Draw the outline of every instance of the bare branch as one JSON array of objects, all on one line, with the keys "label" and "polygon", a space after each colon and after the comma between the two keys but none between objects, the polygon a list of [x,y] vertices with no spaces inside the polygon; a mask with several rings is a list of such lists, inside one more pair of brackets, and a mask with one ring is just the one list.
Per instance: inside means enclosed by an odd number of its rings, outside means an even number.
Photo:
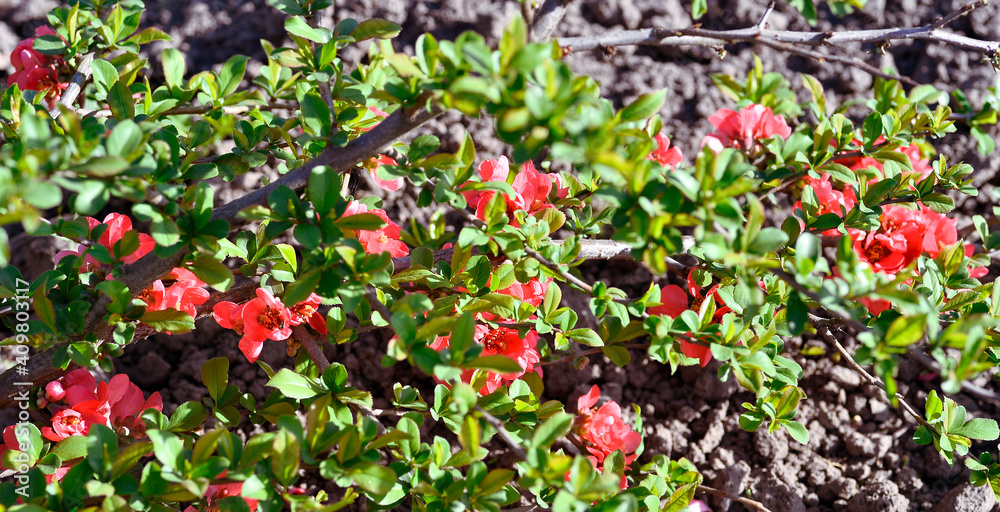
[{"label": "bare branch", "polygon": [[698,491],[728,499],[753,508],[761,512],[772,512],[761,503],[744,497],[733,495],[727,492],[703,485],[697,485],[697,491]]},{"label": "bare branch", "polygon": [[[834,346],[840,354],[848,363],[854,371],[860,375],[869,384],[882,390],[884,399],[887,403],[891,403],[888,392],[884,383],[878,378],[870,374],[857,363],[846,349],[833,335],[828,327],[819,329],[820,335],[830,344]],[[903,395],[897,392],[894,396],[903,409],[920,424],[932,429],[934,428],[908,403]]]},{"label": "bare branch", "polygon": [[775,7],[775,1],[771,0],[765,10],[758,22],[757,22],[756,26],[762,29],[767,28],[767,21],[773,11]]},{"label": "bare branch", "polygon": [[[220,110],[227,115],[237,115],[247,113],[257,109],[264,111],[275,110],[295,110],[299,108],[298,102],[284,102],[276,101],[267,104],[255,105],[239,105],[218,107],[214,107],[210,105],[190,105],[175,107],[156,115],[160,116],[173,115],[198,115],[207,113],[216,110]],[[107,118],[113,115],[110,110],[100,110],[90,111],[82,109],[74,109],[79,116],[84,117]]]},{"label": "bare branch", "polygon": [[597,50],[615,46],[638,45],[663,46],[707,46],[717,48],[725,44],[745,43],[760,44],[784,51],[789,51],[820,60],[834,61],[857,67],[877,76],[887,76],[880,71],[873,73],[869,65],[859,66],[860,61],[856,59],[832,56],[795,48],[795,46],[837,46],[847,43],[888,43],[895,40],[912,39],[921,39],[939,42],[978,52],[994,59],[1000,55],[1000,42],[980,40],[957,34],[940,30],[944,25],[986,4],[986,0],[980,0],[962,7],[929,25],[911,28],[898,28],[831,32],[816,32],[775,30],[765,27],[770,10],[765,12],[758,24],[746,28],[730,30],[711,30],[695,27],[674,30],[659,28],[612,32],[591,36],[560,38],[559,45],[578,51]]},{"label": "bare branch", "polygon": [[92,75],[92,71],[91,64],[94,58],[94,53],[87,53],[82,56],[77,66],[77,70],[66,89],[63,92],[57,105],[49,111],[49,115],[54,119],[60,116],[63,108],[73,109],[72,105],[82,90],[83,86]]},{"label": "bare branch", "polygon": [[516,456],[521,460],[526,460],[526,453],[519,443],[506,429],[502,422],[497,418],[477,404],[475,410],[481,414],[486,422],[490,424],[494,428]]},{"label": "bare branch", "polygon": [[545,0],[534,17],[531,29],[531,40],[538,42],[545,42],[550,39],[556,27],[565,15],[566,7],[572,0]]}]

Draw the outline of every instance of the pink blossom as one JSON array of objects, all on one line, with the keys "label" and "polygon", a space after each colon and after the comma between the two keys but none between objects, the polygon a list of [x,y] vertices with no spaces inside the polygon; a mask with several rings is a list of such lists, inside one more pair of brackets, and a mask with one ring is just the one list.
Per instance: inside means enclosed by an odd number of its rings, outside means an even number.
[{"label": "pink blossom", "polygon": [[97,398],[95,390],[97,386],[97,381],[88,370],[80,368],[73,370],[56,380],[49,382],[46,386],[46,398],[50,401],[55,402],[65,399],[67,404],[71,406],[84,401],[93,400]]},{"label": "pink blossom", "polygon": [[869,233],[849,228],[848,232],[854,242],[854,248],[861,260],[869,263],[873,269],[893,276],[919,256],[924,245],[924,230],[913,211],[900,206],[888,205],[883,208],[883,214],[880,220],[881,226],[876,230]]},{"label": "pink blossom", "polygon": [[50,107],[54,107],[56,102],[69,84],[59,82],[58,69],[64,63],[60,56],[48,56],[33,49],[33,44],[36,37],[48,35],[57,35],[50,27],[36,27],[36,36],[22,41],[18,44],[10,56],[10,62],[15,71],[7,79],[8,88],[16,83],[21,90],[34,90],[44,93]]},{"label": "pink blossom", "polygon": [[[487,371],[487,380],[479,392],[484,395],[493,393],[505,383],[518,379],[526,373],[537,372],[540,376],[543,370],[535,365],[540,362],[540,355],[537,349],[538,334],[534,329],[528,330],[523,339],[516,330],[502,327],[491,329],[487,325],[478,324],[475,329],[474,340],[484,346],[481,356],[494,355],[503,355],[517,362],[521,367],[522,371],[509,374],[501,374],[491,371]],[[443,336],[437,338],[429,347],[435,350],[440,351],[450,346],[450,336]],[[467,383],[471,382],[475,374],[475,370],[464,370],[461,377],[462,381]]]},{"label": "pink blossom", "polygon": [[379,155],[369,160],[365,166],[368,170],[376,184],[381,188],[388,191],[398,191],[404,184],[404,179],[401,177],[387,180],[379,177],[377,170],[379,167],[389,165],[397,165],[396,160],[384,155]]},{"label": "pink blossom", "polygon": [[405,243],[399,240],[401,232],[399,225],[389,219],[384,210],[378,209],[374,209],[367,212],[379,216],[387,225],[374,231],[359,230],[358,237],[368,254],[377,254],[387,250],[392,257],[401,257],[409,254],[409,250]]},{"label": "pink blossom", "polygon": [[[103,224],[108,226],[97,242],[111,251],[116,243],[121,240],[126,233],[132,230],[132,221],[128,216],[117,213],[111,213],[104,220]],[[121,261],[127,264],[133,263],[152,251],[155,247],[155,242],[149,235],[142,233],[138,233],[139,244],[139,248],[134,252],[129,255],[125,255]]]},{"label": "pink blossom", "polygon": [[[692,269],[688,276],[687,282],[688,290],[692,299],[689,304],[688,296],[680,286],[674,285],[665,286],[661,290],[661,305],[649,308],[649,314],[654,315],[668,315],[675,318],[688,309],[698,312],[706,299],[710,297],[717,303],[717,308],[713,317],[713,321],[719,321],[723,315],[732,310],[727,306],[725,306],[717,292],[718,284],[710,287],[706,293],[697,284],[694,279],[694,269]],[[681,337],[680,345],[681,353],[690,358],[697,359],[703,368],[712,360],[711,350],[707,343],[703,344],[691,342]]]},{"label": "pink blossom", "polygon": [[661,165],[672,168],[683,161],[683,155],[680,149],[676,147],[670,147],[670,139],[661,133],[655,136],[654,139],[657,145],[657,149],[650,153],[649,158],[660,163]]},{"label": "pink blossom", "polygon": [[546,277],[544,281],[534,278],[530,279],[527,283],[521,283],[516,281],[508,287],[502,290],[498,290],[497,293],[512,296],[537,308],[542,302],[549,286],[553,279]]},{"label": "pink blossom", "polygon": [[791,130],[782,115],[774,115],[770,107],[757,104],[752,104],[738,112],[728,109],[721,109],[707,119],[716,127],[716,131],[704,138],[702,144],[707,146],[716,153],[727,147],[737,148],[746,151],[754,151],[759,141],[773,137],[778,136],[784,139],[790,136]]},{"label": "pink blossom", "polygon": [[691,501],[687,507],[684,512],[712,512],[710,508],[703,501],[695,499]]},{"label": "pink blossom", "polygon": [[[538,172],[530,161],[522,165],[521,170],[514,179],[512,185],[516,196],[512,197],[504,193],[506,204],[506,214],[512,226],[518,227],[519,223],[514,216],[514,211],[521,210],[530,215],[537,213],[544,209],[554,207],[547,199],[553,185],[553,175]],[[485,221],[485,211],[486,207],[497,192],[493,191],[487,191],[480,194],[476,202],[477,217]],[[481,164],[480,171],[484,181],[499,181],[506,180],[507,175],[499,165],[494,166],[488,179],[483,173],[483,167]],[[466,198],[470,197],[468,192]]]},{"label": "pink blossom", "polygon": [[[849,211],[857,204],[857,200],[853,188],[847,187],[842,191],[835,189],[829,174],[820,173],[821,177],[817,179],[807,176],[803,180],[804,184],[810,186],[816,194],[819,207],[815,216],[833,213],[840,217],[845,215],[841,212]],[[837,228],[832,228],[820,233],[825,236],[837,236],[841,234]],[[793,206],[793,210],[804,210],[801,201],[797,201]]]},{"label": "pink blossom", "polygon": [[86,436],[89,432],[92,422],[85,420],[82,413],[72,408],[65,408],[56,413],[53,417],[51,427],[46,426],[41,428],[41,432],[44,437],[51,441],[57,442],[71,436]]},{"label": "pink blossom", "polygon": [[[642,441],[639,433],[634,431],[624,423],[619,405],[615,401],[610,401],[598,408],[594,407],[598,400],[600,393],[598,386],[594,385],[588,393],[580,397],[577,404],[579,415],[577,419],[576,431],[590,454],[591,460],[599,471],[603,471],[603,464],[607,456],[616,451],[620,450],[624,456],[626,468],[638,456],[634,453]],[[626,488],[626,480],[623,475],[621,485],[622,489]]]},{"label": "pink blossom", "polygon": [[[493,181],[498,182],[506,182],[509,174],[509,162],[506,156],[501,156],[495,160],[485,160],[478,166],[478,172],[483,182]],[[478,205],[485,192],[481,191],[463,192],[468,204],[473,205]]]},{"label": "pink blossom", "polygon": [[239,347],[251,363],[256,361],[262,349],[264,340],[282,341],[291,337],[291,321],[290,314],[286,307],[266,289],[258,288],[255,292],[258,297],[245,304],[242,311],[244,336],[239,343]]}]

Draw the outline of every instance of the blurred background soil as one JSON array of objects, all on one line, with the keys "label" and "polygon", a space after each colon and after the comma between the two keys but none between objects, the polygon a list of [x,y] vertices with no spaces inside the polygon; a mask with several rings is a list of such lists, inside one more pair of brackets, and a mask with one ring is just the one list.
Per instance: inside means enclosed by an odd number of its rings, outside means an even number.
[{"label": "blurred background soil", "polygon": [[[807,357],[800,353],[805,346],[825,346],[817,340],[795,338],[786,343],[786,350],[806,371],[801,383],[807,394],[798,418],[811,432],[808,446],[789,439],[784,433],[743,432],[736,421],[750,395],[732,382],[718,382],[714,366],[683,368],[675,374],[636,351],[628,368],[619,368],[596,356],[582,369],[546,367],[544,398],[572,403],[594,383],[626,409],[633,403],[642,407],[646,453],[640,461],[655,453],[688,458],[704,473],[708,485],[757,499],[775,512],[984,512],[1000,510],[988,488],[973,488],[961,463],[951,468],[932,448],[913,444],[914,422],[882,401],[881,392],[867,385],[832,353]],[[872,77],[860,70],[746,45],[735,45],[722,57],[708,48],[622,47],[613,52],[579,52],[566,57],[573,69],[602,83],[603,93],[619,107],[643,93],[665,88],[664,130],[690,159],[712,128],[706,117],[732,104],[710,80],[711,73],[727,73],[741,80],[751,68],[755,51],[767,70],[784,74],[803,101],[808,95],[798,74],[809,73],[822,81],[829,104],[871,95]],[[265,59],[259,39],[283,44],[282,14],[262,0],[149,0],[144,24],[164,29],[174,41],[150,45],[155,81],[162,80],[158,57],[163,47],[173,46],[187,54],[188,73],[217,68],[234,53],[251,56],[250,77]],[[264,372],[239,354],[236,335],[208,320],[201,321],[193,334],[158,336],[132,344],[116,365],[147,392],[160,391],[169,409],[180,402],[200,399],[207,394],[199,379],[202,362],[222,354],[231,360],[231,382],[258,396],[266,396]],[[472,29],[495,45],[507,23],[521,11],[517,1],[455,0],[337,0],[322,22],[326,28],[345,18],[386,18],[405,28],[394,44],[397,50],[412,54],[414,40],[425,31],[446,40]],[[844,52],[943,90],[962,89],[976,106],[998,74],[976,54],[926,41],[894,43],[884,55],[867,55],[872,45],[852,47]],[[557,36],[589,35],[614,30],[691,25],[690,4],[676,0],[575,0],[556,32]],[[792,7],[781,1],[769,20],[773,29],[830,30],[919,26],[962,6],[963,1],[871,0],[864,10],[839,20],[821,3],[819,25],[812,29]],[[373,392],[376,409],[389,406],[392,382],[414,385],[430,398],[433,381],[403,364],[384,369],[380,364],[390,333],[376,331],[348,345],[327,347],[327,355],[347,366],[354,386]],[[933,144],[953,162],[961,160],[973,165],[980,196],[960,200],[955,214],[961,228],[971,224],[970,215],[991,212],[1000,164],[1000,153],[980,157],[966,127],[960,125],[957,133]],[[57,3],[53,0],[0,0],[0,77],[6,78],[9,53],[20,39],[28,37]],[[507,148],[493,136],[490,119],[472,120],[449,113],[421,129],[441,137],[444,150],[454,150],[467,130],[475,138],[480,159],[503,155]],[[707,29],[743,28],[757,22],[767,2],[709,0],[709,13],[700,21]],[[591,262],[583,266],[584,275],[639,294],[653,277],[634,263]],[[1000,40],[1000,7],[993,3],[949,24],[948,28],[980,39]],[[900,368],[899,389],[920,410],[928,392],[940,385],[939,379],[921,379],[927,370],[905,358]],[[40,241],[21,240],[14,260],[28,275],[40,272],[57,249]],[[426,219],[428,212],[415,210],[412,192],[386,198],[395,220],[402,225],[411,218]],[[951,397],[975,416],[1000,419],[999,404],[960,394]],[[223,201],[258,185],[263,169],[250,172],[219,193]],[[291,365],[283,343],[269,342],[260,358],[275,367]],[[743,511],[742,505],[702,495],[716,512]],[[365,58],[367,44],[342,51],[347,67]],[[586,300],[566,290],[564,299],[590,321]],[[995,443],[973,445],[973,452],[996,451]],[[976,384],[996,391],[999,387],[985,375]],[[312,475],[304,481],[310,486],[329,486]],[[855,108],[848,113],[862,117],[865,111]]]}]

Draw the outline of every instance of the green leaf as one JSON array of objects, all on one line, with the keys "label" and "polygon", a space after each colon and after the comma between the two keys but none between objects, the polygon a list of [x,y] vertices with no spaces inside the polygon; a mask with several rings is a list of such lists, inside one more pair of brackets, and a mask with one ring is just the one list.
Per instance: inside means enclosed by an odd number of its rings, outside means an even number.
[{"label": "green leaf", "polygon": [[282,427],[274,437],[272,446],[271,465],[272,471],[279,482],[286,486],[296,479],[300,463],[301,455],[301,448],[298,440],[293,433]]},{"label": "green leaf", "polygon": [[243,79],[246,69],[246,65],[249,57],[242,55],[235,55],[226,61],[219,73],[222,96],[229,96],[237,89]]},{"label": "green leaf", "polygon": [[34,38],[32,45],[33,50],[46,55],[58,55],[66,53],[67,47],[65,42],[60,37],[53,35],[43,35]]},{"label": "green leaf", "polygon": [[61,204],[63,197],[62,191],[60,187],[50,182],[31,180],[21,185],[20,196],[26,201],[33,206],[40,209],[47,209],[52,208]]},{"label": "green leaf", "polygon": [[696,20],[701,18],[707,11],[707,0],[692,0],[692,18]]},{"label": "green leaf", "polygon": [[115,82],[108,93],[107,99],[111,111],[114,117],[119,120],[131,119],[135,117],[135,106],[132,94],[126,85],[119,80]]},{"label": "green leaf", "polygon": [[320,217],[326,216],[334,207],[341,190],[341,181],[339,173],[327,166],[318,166],[313,169],[310,179],[308,190],[309,198]]},{"label": "green leaf", "polygon": [[317,93],[309,93],[304,96],[300,105],[304,124],[315,134],[325,136],[331,134],[331,115],[329,107],[323,99]]},{"label": "green leaf", "polygon": [[217,401],[225,390],[228,384],[228,373],[230,365],[227,357],[216,357],[205,362],[201,369],[201,373],[202,381],[208,390],[213,399]]},{"label": "green leaf", "polygon": [[142,131],[136,123],[130,120],[126,120],[117,124],[109,136],[106,143],[109,154],[126,157],[138,149],[139,145],[142,141],[143,137]]},{"label": "green leaf", "polygon": [[327,43],[332,37],[332,33],[329,29],[311,27],[305,19],[299,16],[294,16],[285,20],[284,27],[289,33],[317,43]]},{"label": "green leaf", "polygon": [[234,278],[231,270],[219,261],[208,255],[199,255],[188,267],[198,278],[213,288],[220,291],[227,291],[234,281]]},{"label": "green leaf", "polygon": [[87,437],[81,436],[70,436],[57,443],[49,452],[58,455],[64,461],[68,461],[86,456],[87,452]]},{"label": "green leaf", "polygon": [[168,86],[172,88],[176,87],[181,88],[186,68],[185,57],[179,50],[172,48],[166,48],[161,54],[161,59],[163,64],[165,80]]},{"label": "green leaf", "polygon": [[203,404],[199,402],[189,401],[179,405],[170,418],[168,426],[168,430],[178,432],[185,432],[197,429],[200,427],[208,416],[208,412]]},{"label": "green leaf", "polygon": [[778,420],[781,425],[785,427],[786,430],[792,438],[802,444],[807,444],[809,439],[809,432],[801,423],[791,420]]},{"label": "green leaf", "polygon": [[156,458],[165,466],[171,468],[178,469],[183,467],[183,444],[178,436],[171,433],[158,430],[148,430],[147,435],[153,444],[153,451]]},{"label": "green leaf", "polygon": [[532,437],[531,442],[531,448],[542,448],[551,446],[555,441],[569,432],[573,422],[574,416],[563,412],[558,412],[537,427]]},{"label": "green leaf", "polygon": [[[454,353],[464,354],[468,348],[472,345],[474,340],[475,322],[472,316],[467,313],[463,313],[456,322],[452,329],[452,333],[450,338],[449,347]],[[521,371],[520,367],[513,372]]]},{"label": "green leaf", "polygon": [[310,379],[304,376],[287,369],[280,369],[264,386],[277,388],[281,393],[290,398],[299,399],[306,399],[311,398],[325,391],[327,391]]},{"label": "green leaf", "polygon": [[776,251],[788,243],[789,239],[788,235],[779,228],[771,227],[766,227],[761,230],[750,245],[749,252],[756,254],[764,254]]},{"label": "green leaf", "polygon": [[389,21],[382,19],[375,18],[361,22],[349,35],[359,42],[368,39],[374,38],[385,39],[395,37],[401,32],[402,27]]},{"label": "green leaf", "polygon": [[885,338],[886,344],[891,347],[907,347],[917,342],[923,337],[926,326],[926,315],[918,315],[916,316],[902,316],[893,321],[886,333]]},{"label": "green leaf", "polygon": [[666,89],[652,93],[644,94],[640,96],[633,102],[621,110],[620,114],[623,122],[627,122],[638,121],[647,119],[657,113],[663,106],[666,96]]},{"label": "green leaf", "polygon": [[387,225],[381,218],[374,214],[370,213],[361,213],[344,217],[337,219],[334,223],[339,229],[346,230],[360,230],[375,231]]},{"label": "green leaf", "polygon": [[462,366],[468,368],[474,368],[488,370],[503,374],[516,373],[524,370],[518,362],[506,356],[499,354],[494,355],[480,356]]},{"label": "green leaf", "polygon": [[390,468],[374,464],[364,464],[361,469],[352,471],[351,476],[355,483],[363,489],[375,495],[381,496],[387,494],[396,483],[396,473]]},{"label": "green leaf", "polygon": [[967,437],[971,439],[987,441],[993,441],[1000,438],[1000,430],[996,421],[992,419],[982,418],[978,418],[967,421],[963,426],[958,429],[953,429],[948,433]]},{"label": "green leaf", "polygon": [[148,311],[138,320],[148,325],[160,332],[168,332],[175,334],[190,332],[194,329],[194,319],[188,313],[173,309],[167,309],[156,311]]},{"label": "green leaf", "polygon": [[141,45],[156,41],[172,41],[172,37],[161,30],[153,27],[149,27],[135,34],[125,41],[128,43],[135,43]]},{"label": "green leaf", "polygon": [[603,347],[605,344],[604,340],[594,331],[588,328],[581,328],[564,332],[567,337],[583,345],[593,347]]},{"label": "green leaf", "polygon": [[111,88],[119,79],[119,74],[115,66],[111,63],[102,59],[94,59],[91,65],[94,83],[101,97],[106,97]]},{"label": "green leaf", "polygon": [[813,26],[817,25],[817,13],[812,0],[789,0],[789,4],[799,10],[809,24]]},{"label": "green leaf", "polygon": [[322,268],[315,268],[296,278],[294,282],[287,285],[283,299],[285,306],[291,306],[308,299],[317,286],[322,275]]}]

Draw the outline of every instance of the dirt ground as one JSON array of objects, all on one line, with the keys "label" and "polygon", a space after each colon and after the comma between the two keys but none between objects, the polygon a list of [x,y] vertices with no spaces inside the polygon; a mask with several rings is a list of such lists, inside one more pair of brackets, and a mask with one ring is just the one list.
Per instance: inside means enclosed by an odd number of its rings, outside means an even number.
[{"label": "dirt ground", "polygon": [[[617,368],[597,356],[583,370],[546,371],[546,398],[572,401],[596,383],[611,400],[642,406],[647,452],[691,459],[705,475],[707,484],[736,494],[744,493],[776,512],[908,512],[984,512],[1000,510],[988,489],[968,485],[968,471],[961,464],[951,467],[931,448],[913,444],[914,422],[882,401],[878,390],[862,384],[860,377],[830,355],[801,356],[802,346],[822,344],[814,340],[792,339],[785,347],[806,371],[801,384],[807,394],[798,418],[811,432],[808,446],[792,441],[783,433],[743,433],[736,420],[750,396],[733,382],[719,383],[714,366],[685,368],[676,374],[636,352],[628,369]],[[861,71],[745,45],[730,47],[725,59],[706,48],[621,48],[611,56],[597,51],[567,57],[574,69],[599,81],[618,107],[643,93],[666,87],[667,101],[661,112],[667,133],[686,155],[693,155],[711,126],[705,118],[731,103],[711,84],[710,73],[746,76],[755,50],[768,70],[783,73],[805,99],[798,73],[809,73],[822,80],[830,103],[869,94],[873,78]],[[189,73],[212,68],[237,52],[253,57],[252,73],[263,59],[259,38],[282,44],[281,15],[262,0],[149,0],[145,23],[165,30],[175,38],[150,50],[155,70],[163,44],[186,51]],[[159,336],[132,344],[117,365],[148,393],[159,389],[168,406],[206,395],[200,383],[200,365],[210,357],[229,356],[233,383],[259,396],[265,395],[263,370],[246,362],[236,348],[237,337],[207,320],[191,335]],[[417,36],[427,30],[439,38],[452,38],[463,30],[474,30],[495,43],[507,22],[520,11],[516,1],[454,0],[428,1],[384,0],[337,0],[323,25],[330,27],[341,18],[386,18],[405,27],[394,46],[409,53]],[[975,54],[924,41],[898,42],[880,57],[870,57],[868,62],[945,90],[961,88],[976,105],[998,74]],[[690,24],[689,3],[676,0],[576,0],[555,33],[562,36],[586,35],[611,30],[656,27],[682,27]],[[429,395],[434,382],[403,365],[383,369],[379,364],[389,333],[376,333],[354,343],[326,349],[329,357],[346,365],[354,385],[374,393],[377,407],[387,407],[393,381],[414,385]],[[935,2],[870,0],[865,10],[840,20],[821,5],[818,30],[918,26],[961,6],[959,2]],[[968,215],[987,211],[997,202],[993,192],[1000,166],[1000,152],[983,158],[975,152],[975,142],[961,126],[958,133],[934,144],[951,161],[963,160],[975,166],[980,196],[958,203],[959,228],[970,223]],[[40,23],[54,0],[0,1],[0,66],[7,65],[6,53]],[[424,127],[454,149],[467,129],[475,138],[481,158],[495,158],[506,150],[493,136],[489,120],[468,120],[448,114]],[[711,1],[702,25],[708,28],[740,28],[756,23],[767,2]],[[651,276],[638,266],[625,262],[592,262],[583,267],[588,276],[628,290],[644,288]],[[1000,40],[1000,8],[994,3],[948,25],[951,29],[982,39]],[[913,361],[903,360],[899,373],[900,392],[918,406],[941,381],[920,379],[926,371]],[[782,1],[770,18],[772,28],[811,30],[802,17]],[[1000,419],[998,405],[961,394],[952,397],[976,416]],[[283,343],[268,343],[261,358],[273,366],[290,364]],[[743,511],[743,506],[713,497],[704,497],[716,512]],[[393,201],[403,218],[427,213],[407,210],[413,198],[404,194]],[[366,46],[341,53],[347,63],[363,58]],[[257,183],[252,172],[227,195]],[[25,250],[22,264],[45,258]],[[972,450],[997,452],[995,443],[980,444]],[[997,391],[999,387],[984,376],[976,383]],[[585,301],[566,299],[586,310]]]}]

